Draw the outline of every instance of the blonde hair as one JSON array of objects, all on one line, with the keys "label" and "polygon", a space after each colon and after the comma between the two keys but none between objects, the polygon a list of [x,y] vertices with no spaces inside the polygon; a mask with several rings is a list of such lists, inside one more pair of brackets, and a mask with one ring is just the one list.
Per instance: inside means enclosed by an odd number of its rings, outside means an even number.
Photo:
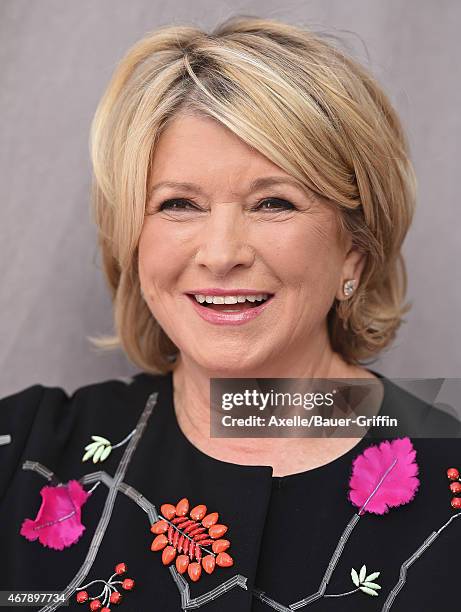
[{"label": "blonde hair", "polygon": [[159,325],[141,296],[137,264],[137,246],[144,219],[148,180],[156,141],[169,122],[180,113],[193,113],[214,118],[310,189],[332,203],[338,211],[341,230],[350,232],[354,245],[367,255],[358,290],[347,300],[335,300],[328,314],[328,328],[332,346],[350,365],[374,357],[392,342],[404,314],[412,305],[402,304],[408,284],[401,247],[414,213],[416,182],[402,125],[386,94],[366,69],[335,46],[305,28],[258,17],[234,16],[207,33],[194,26],[166,26],[149,33],[132,47],[118,65],[96,111],[91,128],[90,146],[94,174],[92,190],[93,208],[104,270],[113,298],[115,335],[89,339],[96,347],[108,349],[121,346],[131,361],[149,373],[164,373],[172,369],[178,349]]}]

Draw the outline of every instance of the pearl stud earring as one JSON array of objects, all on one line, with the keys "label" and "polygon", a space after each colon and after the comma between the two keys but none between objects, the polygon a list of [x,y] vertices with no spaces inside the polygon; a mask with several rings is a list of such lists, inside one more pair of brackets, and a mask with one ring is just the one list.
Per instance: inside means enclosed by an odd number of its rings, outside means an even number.
[{"label": "pearl stud earring", "polygon": [[356,283],[355,279],[350,279],[345,282],[343,286],[343,291],[345,296],[348,297],[352,294],[355,288],[355,283]]}]

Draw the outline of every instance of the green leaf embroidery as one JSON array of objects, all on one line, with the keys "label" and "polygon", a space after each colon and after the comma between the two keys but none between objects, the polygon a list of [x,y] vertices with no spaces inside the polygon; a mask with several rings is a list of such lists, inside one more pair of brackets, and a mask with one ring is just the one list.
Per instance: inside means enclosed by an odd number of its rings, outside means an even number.
[{"label": "green leaf embroidery", "polygon": [[381,572],[372,572],[368,577],[366,574],[367,571],[365,563],[360,569],[359,574],[353,567],[351,570],[351,577],[354,584],[359,589],[369,595],[376,596],[379,594],[375,591],[381,589],[381,586],[378,584],[372,581],[379,576]]},{"label": "green leaf embroidery", "polygon": [[90,439],[94,440],[85,446],[85,453],[82,458],[82,463],[92,457],[94,463],[101,462],[108,458],[112,450],[126,444],[131,437],[136,433],[136,429],[133,429],[123,440],[114,445],[107,438],[97,435],[92,435]]},{"label": "green leaf embroidery", "polygon": [[381,586],[376,583],[371,582],[367,581],[366,581],[362,583],[364,585],[362,586],[368,587],[374,589],[381,589]]},{"label": "green leaf embroidery", "polygon": [[82,458],[82,462],[84,462],[88,460],[93,454],[95,449],[93,448],[91,448],[84,454]]},{"label": "green leaf embroidery", "polygon": [[112,446],[110,445],[106,447],[102,453],[100,459],[100,461],[103,461],[108,457],[112,450]]},{"label": "green leaf embroidery", "polygon": [[88,444],[85,448],[85,450],[88,450],[92,448],[97,448],[95,447],[99,446],[100,442],[96,442],[98,441]]},{"label": "green leaf embroidery", "polygon": [[104,445],[101,445],[101,446],[97,448],[94,454],[93,459],[93,463],[97,463],[100,460],[101,456],[105,449]]},{"label": "green leaf embroidery", "polygon": [[98,442],[102,442],[104,444],[111,444],[109,440],[103,437],[95,435],[91,435],[92,439]]},{"label": "green leaf embroidery", "polygon": [[109,455],[112,449],[111,443],[107,447],[103,442],[98,441],[91,444],[87,445],[86,449],[86,453],[82,456],[82,462],[87,461],[91,457],[93,457],[93,462],[104,461]]},{"label": "green leaf embroidery", "polygon": [[369,588],[365,586],[359,586],[360,590],[361,590],[367,594],[375,596],[379,595],[378,594],[378,593],[370,588]]},{"label": "green leaf embroidery", "polygon": [[354,568],[352,568],[351,571],[351,577],[354,584],[354,585],[358,587],[360,583],[358,574]]},{"label": "green leaf embroidery", "polygon": [[93,457],[93,463],[97,463],[99,461],[104,461],[110,454],[112,450],[112,446],[109,440],[101,436],[94,435],[90,437],[95,441],[88,444],[85,448],[86,453],[82,456],[82,463]]}]

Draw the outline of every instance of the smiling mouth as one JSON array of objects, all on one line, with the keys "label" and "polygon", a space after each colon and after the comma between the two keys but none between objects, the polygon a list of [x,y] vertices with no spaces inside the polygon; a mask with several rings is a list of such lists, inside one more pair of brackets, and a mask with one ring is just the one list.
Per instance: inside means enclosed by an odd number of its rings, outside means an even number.
[{"label": "smiling mouth", "polygon": [[240,312],[246,310],[253,309],[266,303],[273,298],[273,294],[269,294],[268,298],[263,300],[251,302],[247,300],[244,302],[238,302],[234,304],[219,304],[209,303],[205,302],[201,303],[198,302],[193,294],[186,294],[194,303],[203,307],[217,311],[228,312]]}]

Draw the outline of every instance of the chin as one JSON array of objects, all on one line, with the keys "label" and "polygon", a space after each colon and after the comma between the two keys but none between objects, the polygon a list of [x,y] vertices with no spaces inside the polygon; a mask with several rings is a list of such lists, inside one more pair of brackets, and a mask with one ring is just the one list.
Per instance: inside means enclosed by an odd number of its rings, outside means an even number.
[{"label": "chin", "polygon": [[220,355],[215,353],[211,359],[209,355],[203,357],[199,356],[195,360],[201,367],[213,373],[213,377],[223,377],[244,378],[248,376],[248,372],[257,369],[262,366],[262,361],[259,359],[242,359],[241,354],[235,354],[234,356],[230,357],[224,354]]}]

